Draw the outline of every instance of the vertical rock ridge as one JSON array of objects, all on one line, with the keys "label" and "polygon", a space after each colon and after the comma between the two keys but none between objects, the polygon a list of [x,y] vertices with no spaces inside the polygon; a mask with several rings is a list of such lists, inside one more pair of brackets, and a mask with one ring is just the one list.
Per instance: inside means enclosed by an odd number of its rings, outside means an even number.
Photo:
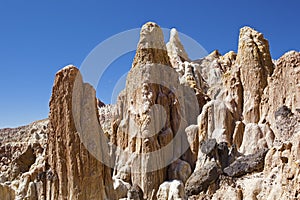
[{"label": "vertical rock ridge", "polygon": [[263,91],[267,85],[267,79],[272,75],[274,67],[270,54],[268,41],[264,38],[262,34],[249,27],[245,27],[240,30],[239,44],[237,56],[236,60],[236,64],[240,67],[241,73],[241,80],[243,87],[243,100],[244,98],[243,114],[245,122],[251,123],[255,123],[259,122],[260,112],[260,102],[262,97]]},{"label": "vertical rock ridge", "polygon": [[[156,194],[160,186],[167,178],[168,165],[172,163],[172,159],[178,157],[184,147],[183,141],[187,142],[184,134],[184,130],[193,118],[196,122],[196,117],[199,113],[195,93],[184,86],[180,86],[179,75],[171,65],[164,41],[161,29],[156,24],[149,22],[144,25],[140,33],[140,39],[134,61],[133,66],[128,75],[125,90],[119,97],[114,122],[114,134],[116,139],[116,143],[122,153],[116,156],[116,163],[115,178],[140,187],[144,194],[144,198],[149,199],[156,199]],[[125,174],[129,171],[131,176],[129,182],[123,178],[124,171],[123,170],[126,165],[132,167]],[[189,105],[196,105],[196,108]],[[190,167],[188,163],[184,163],[189,167]],[[173,164],[172,168],[177,168]],[[186,106],[186,109],[180,109]],[[166,148],[163,152],[160,150]],[[178,135],[177,139],[173,139]],[[176,163],[183,163],[179,161]]]},{"label": "vertical rock ridge", "polygon": [[[75,91],[73,90],[76,81],[78,81],[76,91],[80,95],[88,97],[87,105],[96,107],[95,91],[90,85],[82,83],[79,70],[73,66],[67,66],[57,73],[54,84],[50,102],[49,127],[50,132],[49,135],[47,155],[48,171],[48,177],[46,185],[47,190],[46,199],[92,199],[109,199],[109,193],[105,190],[108,190],[112,184],[110,170],[94,157],[90,153],[83,144],[80,139],[78,130],[83,131],[85,125],[76,128],[74,118],[78,114],[82,115],[85,113],[73,113],[74,102],[72,100]],[[98,120],[97,115],[90,117]]]}]

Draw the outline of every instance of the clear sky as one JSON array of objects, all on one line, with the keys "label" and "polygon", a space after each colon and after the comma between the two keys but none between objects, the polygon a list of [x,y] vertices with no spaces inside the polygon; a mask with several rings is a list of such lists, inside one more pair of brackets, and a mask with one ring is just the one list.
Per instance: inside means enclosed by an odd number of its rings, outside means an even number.
[{"label": "clear sky", "polygon": [[[46,118],[49,110],[48,106],[55,74],[58,70],[68,64],[73,64],[79,67],[91,50],[104,40],[113,35],[126,30],[140,27],[147,21],[157,22],[161,27],[170,28],[175,27],[181,32],[191,37],[201,44],[209,52],[217,49],[223,54],[231,50],[237,51],[238,34],[241,27],[248,25],[263,33],[270,43],[271,54],[275,60],[287,51],[293,49],[299,51],[300,43],[300,19],[299,14],[300,0],[254,0],[250,1],[246,0],[233,1],[227,0],[202,1],[198,0],[173,1],[157,0],[148,1],[142,0],[137,1],[127,0],[114,1],[110,0],[104,1],[55,0],[31,1],[0,0],[0,65],[1,69],[0,78],[0,127],[12,127],[27,124],[36,120]],[[134,53],[130,53],[115,61],[106,73],[106,78],[97,88],[98,97],[109,103],[110,96],[115,83],[130,67]]]}]

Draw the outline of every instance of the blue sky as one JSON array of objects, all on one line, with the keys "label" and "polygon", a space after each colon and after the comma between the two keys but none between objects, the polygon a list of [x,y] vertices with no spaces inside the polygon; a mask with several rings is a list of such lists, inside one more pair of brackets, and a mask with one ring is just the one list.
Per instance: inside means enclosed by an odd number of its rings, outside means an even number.
[{"label": "blue sky", "polygon": [[[277,1],[246,0],[240,1],[188,1],[164,1],[160,0],[146,1],[142,0],[138,1],[127,0],[123,1],[94,1],[90,0],[38,1],[7,1],[0,0],[0,65],[1,69],[0,78],[0,127],[12,127],[27,124],[36,120],[46,118],[49,110],[48,104],[56,71],[68,64],[73,64],[79,67],[91,50],[104,40],[115,34],[129,29],[141,27],[146,21],[156,21],[161,27],[170,28],[175,27],[181,32],[196,40],[209,52],[217,49],[223,54],[231,50],[237,51],[239,29],[246,25],[250,26],[263,33],[270,43],[271,55],[276,59],[289,50],[293,49],[299,51],[300,37],[299,0]],[[134,53],[128,53],[113,63],[105,73],[105,77],[97,88],[98,97],[109,103],[114,83],[130,68]]]}]

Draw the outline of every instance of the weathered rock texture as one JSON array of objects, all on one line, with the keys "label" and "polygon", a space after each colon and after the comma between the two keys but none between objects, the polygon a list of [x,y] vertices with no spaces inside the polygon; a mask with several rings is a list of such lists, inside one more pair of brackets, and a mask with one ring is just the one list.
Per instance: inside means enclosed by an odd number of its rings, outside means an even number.
[{"label": "weathered rock texture", "polygon": [[264,150],[264,149],[259,152],[255,154],[243,156],[240,157],[236,160],[230,165],[224,169],[224,173],[229,176],[234,177],[239,177],[248,173],[250,173],[256,171],[262,171],[264,167],[264,161],[267,150]]},{"label": "weathered rock texture", "polygon": [[[196,118],[199,112],[196,95],[193,90],[189,91],[189,87],[180,85],[178,73],[172,67],[167,52],[162,32],[159,26],[150,22],[142,26],[140,39],[134,60],[133,67],[129,72],[125,90],[120,94],[115,116],[114,121],[114,132],[112,137],[116,138],[116,146],[122,149],[116,154],[116,162],[117,168],[115,172],[117,177],[122,173],[124,166],[128,165],[131,176],[127,181],[140,187],[144,193],[144,198],[151,199],[155,199],[159,187],[168,177],[167,171],[169,164],[175,173],[169,173],[169,179],[182,179],[183,183],[191,173],[189,163],[175,160],[180,157],[181,153],[189,148],[184,130],[189,123],[196,122]],[[189,96],[190,100],[184,102],[180,98]]]},{"label": "weathered rock texture", "polygon": [[175,180],[174,180],[170,182],[165,182],[161,184],[157,193],[157,199],[159,200],[163,200],[180,199],[186,199],[186,196],[184,190],[184,185],[181,181]]},{"label": "weathered rock texture", "polygon": [[270,54],[268,41],[264,39],[262,34],[248,27],[245,27],[240,30],[240,34],[238,51],[236,60],[236,64],[240,67],[241,80],[243,87],[243,98],[244,102],[243,111],[243,115],[245,122],[253,123],[257,123],[260,118],[260,104],[263,92],[263,91],[267,85],[267,81],[268,77],[272,75],[274,66]]},{"label": "weathered rock texture", "polygon": [[140,40],[137,48],[136,55],[133,62],[132,67],[134,67],[153,63],[155,64],[159,64],[169,66],[171,66],[166,47],[164,41],[164,37],[162,31],[159,26],[155,23],[151,22],[149,22],[144,25],[143,26],[140,33]]},{"label": "weathered rock texture", "polygon": [[[191,199],[221,199],[225,198],[242,199],[299,199],[299,136],[300,132],[299,125],[299,90],[299,52],[292,51],[287,53],[276,61],[272,62],[267,41],[262,34],[248,27],[241,29],[237,56],[231,52],[221,57],[218,52],[214,52],[205,58],[195,61],[200,67],[201,75],[208,85],[207,94],[212,100],[205,104],[198,118],[199,136],[197,143],[192,139],[190,145],[199,144],[198,158],[195,169],[188,181],[185,188]],[[223,168],[224,162],[217,153],[216,146],[206,149],[201,148],[212,138],[216,138],[217,143],[227,144],[229,148],[227,167]],[[215,167],[207,168],[211,162],[215,162],[224,175],[217,175],[209,186],[205,184],[192,184],[196,181],[203,180]],[[211,149],[211,154],[206,154],[208,149]],[[233,180],[227,176],[234,176]],[[188,129],[187,134],[192,135]],[[204,169],[205,173],[201,174]]]},{"label": "weathered rock texture", "polygon": [[231,51],[222,56],[217,50],[204,57],[193,61],[188,56],[176,30],[171,30],[169,42],[165,44],[161,28],[151,21],[142,27],[135,57],[126,82],[126,87],[119,95],[117,105],[106,105],[95,98],[95,90],[88,84],[83,82],[78,69],[73,66],[67,66],[56,74],[51,98],[49,119],[36,122],[24,127],[0,130],[0,199],[41,199],[45,200],[68,199],[121,199],[125,200],[162,199],[268,199],[300,199],[300,53],[293,51],[287,53],[277,60],[272,60],[268,42],[262,34],[247,26],[240,30],[238,49],[237,54]]},{"label": "weathered rock texture", "polygon": [[275,112],[284,105],[291,109],[292,112],[295,112],[299,111],[300,107],[300,57],[299,52],[291,51],[282,56],[282,57],[275,62],[276,66],[273,74],[269,79],[268,85],[265,90],[262,98],[261,115],[261,121],[266,121],[270,122],[272,128],[277,137],[281,139],[281,135],[280,131],[277,131],[276,126]]},{"label": "weathered rock texture", "polygon": [[[72,112],[80,112],[82,119],[87,111],[91,115],[89,119],[98,121],[98,116],[96,112],[89,112],[84,109],[88,106],[96,109],[97,103],[95,95],[95,90],[88,84],[82,83],[78,69],[73,66],[67,66],[56,74],[52,95],[50,102],[49,127],[49,134],[47,154],[47,172],[52,177],[47,177],[46,184],[46,191],[45,195],[46,199],[109,199],[113,197],[113,193],[109,190],[112,188],[112,178],[111,169],[103,165],[100,161],[93,157],[82,143],[79,136],[83,131],[87,131],[86,121],[80,123],[80,129],[74,120],[79,113]],[[72,106],[76,103],[82,106],[82,110],[78,109],[74,110]],[[93,122],[89,121],[90,126],[93,126]],[[89,127],[92,129],[97,130],[97,127]],[[76,100],[73,96],[76,91]]]},{"label": "weathered rock texture", "polygon": [[42,199],[44,195],[43,183],[41,177],[45,170],[45,162],[48,131],[47,128],[48,120],[40,120],[29,125],[13,129],[4,129],[0,130],[0,167],[1,171],[0,176],[0,195],[1,199]]}]

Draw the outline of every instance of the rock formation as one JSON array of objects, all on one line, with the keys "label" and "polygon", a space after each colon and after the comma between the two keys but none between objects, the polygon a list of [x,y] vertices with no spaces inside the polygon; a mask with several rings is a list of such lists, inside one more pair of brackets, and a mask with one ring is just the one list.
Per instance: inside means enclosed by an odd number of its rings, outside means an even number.
[{"label": "rock formation", "polygon": [[43,199],[45,192],[42,177],[44,178],[47,141],[48,135],[48,127],[47,129],[48,120],[40,120],[29,125],[13,129],[4,129],[0,130],[1,135],[0,140],[0,167],[1,171],[0,176],[0,195],[1,199],[9,200],[12,199]]},{"label": "rock formation", "polygon": [[[197,110],[198,105],[194,103],[197,99],[193,91],[187,87],[180,85],[178,73],[172,67],[167,52],[162,32],[159,26],[150,22],[141,27],[141,36],[134,61],[133,66],[128,75],[125,91],[121,94],[120,99],[117,104],[117,110],[114,121],[115,126],[113,135],[116,139],[116,146],[122,149],[116,156],[117,169],[115,172],[117,177],[124,166],[129,164],[131,176],[129,182],[138,185],[144,193],[144,198],[150,199],[155,198],[159,185],[163,183],[167,178],[168,165],[174,161],[181,171],[181,162],[176,161],[188,145],[184,130],[188,124],[195,122],[196,117],[199,113]],[[180,177],[186,180],[188,175],[184,174],[174,174],[168,178]],[[186,163],[182,168],[186,170],[190,170],[190,164]],[[181,101],[181,97],[190,97],[189,101]],[[172,168],[177,169],[174,162]],[[177,85],[177,89],[173,87]]]},{"label": "rock formation", "polygon": [[277,132],[276,125],[275,113],[278,109],[284,105],[291,109],[292,112],[298,112],[300,108],[300,77],[300,59],[299,52],[291,51],[284,55],[275,62],[276,66],[272,75],[268,81],[268,85],[264,91],[262,98],[261,115],[261,121],[268,121],[278,138],[282,137],[280,132]]},{"label": "rock formation", "polygon": [[[52,177],[46,180],[46,199],[107,199],[113,198],[112,185],[112,178],[111,169],[106,166],[94,157],[86,148],[87,148],[82,142],[80,135],[91,131],[97,131],[98,126],[93,126],[95,123],[91,121],[94,119],[99,126],[97,111],[89,111],[87,107],[93,110],[97,110],[97,102],[94,89],[88,84],[82,82],[80,75],[79,70],[73,66],[67,66],[57,73],[53,88],[52,95],[50,102],[49,127],[49,134],[47,154],[47,172]],[[77,117],[80,113],[82,119],[89,114],[89,127],[87,127],[87,121],[76,123]]]},{"label": "rock formation", "polygon": [[[299,191],[296,182],[298,181],[299,161],[298,154],[294,151],[299,148],[299,123],[296,119],[299,115],[299,108],[298,81],[300,77],[298,72],[300,53],[292,51],[287,53],[278,60],[273,63],[270,55],[268,42],[264,39],[262,34],[248,27],[241,28],[238,52],[236,56],[232,53],[222,56],[215,52],[203,59],[195,61],[199,64],[206,75],[201,74],[209,85],[207,93],[212,100],[206,104],[198,118],[199,134],[199,148],[204,145],[206,139],[215,138],[218,143],[226,142],[231,149],[228,158],[229,165],[222,170],[220,156],[216,150],[212,151],[215,156],[210,157],[199,150],[196,167],[186,185],[186,192],[191,195],[198,193],[190,199],[218,199],[226,196],[235,199],[290,199],[299,198]],[[211,64],[214,63],[215,69],[219,69],[218,73],[209,73]],[[195,187],[194,181],[208,180]],[[218,165],[207,168],[212,162]],[[276,189],[270,189],[272,185],[276,185]],[[209,175],[214,168],[216,173]],[[288,171],[277,170],[281,167]],[[227,176],[233,176],[238,178],[231,179]],[[283,151],[286,156],[281,157]],[[223,172],[218,172],[217,168]]]},{"label": "rock formation", "polygon": [[262,34],[248,27],[245,27],[240,30],[240,34],[238,51],[236,61],[236,65],[240,68],[241,80],[243,88],[243,98],[244,102],[243,111],[243,115],[245,122],[252,123],[257,123],[260,118],[260,104],[263,92],[263,91],[267,85],[267,81],[268,77],[272,75],[273,71],[273,63],[270,55],[268,41],[264,39]]},{"label": "rock formation", "polygon": [[238,49],[237,54],[231,51],[222,56],[217,50],[198,60],[190,60],[175,28],[171,30],[169,42],[165,44],[162,30],[156,23],[148,22],[141,29],[139,41],[131,69],[128,74],[125,88],[119,95],[116,105],[106,105],[96,98],[96,92],[89,83],[84,83],[80,72],[75,66],[68,66],[56,73],[51,97],[49,118],[18,128],[0,130],[0,199],[10,200],[15,199],[45,200],[68,199],[112,199],[135,200],[154,199],[269,199],[300,199],[300,52],[289,51],[277,60],[272,60],[268,42],[261,33],[249,27],[245,27],[240,30]]}]

